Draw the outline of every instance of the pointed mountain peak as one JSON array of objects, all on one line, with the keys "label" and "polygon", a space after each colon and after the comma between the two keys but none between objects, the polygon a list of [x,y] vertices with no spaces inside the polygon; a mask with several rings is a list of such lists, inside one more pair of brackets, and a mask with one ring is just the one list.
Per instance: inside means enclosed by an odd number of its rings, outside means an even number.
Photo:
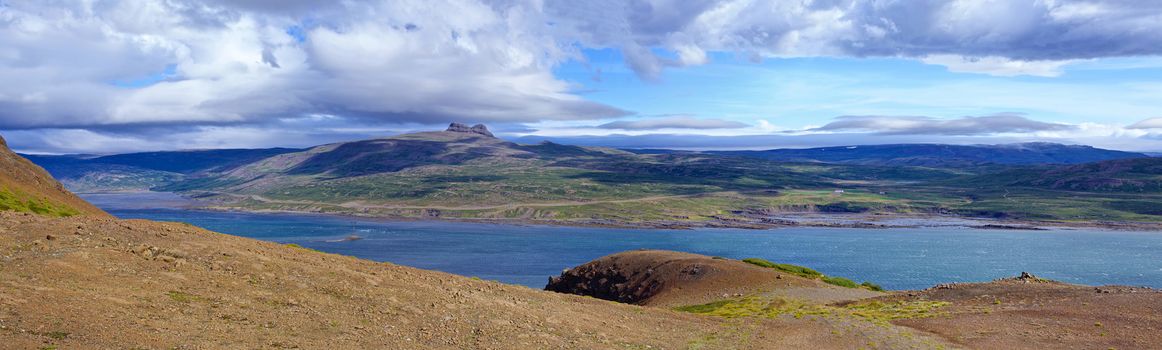
[{"label": "pointed mountain peak", "polygon": [[487,128],[484,124],[477,124],[473,126],[469,127],[468,125],[456,122],[452,122],[446,130],[448,132],[472,133],[486,136],[491,137],[495,137]]}]

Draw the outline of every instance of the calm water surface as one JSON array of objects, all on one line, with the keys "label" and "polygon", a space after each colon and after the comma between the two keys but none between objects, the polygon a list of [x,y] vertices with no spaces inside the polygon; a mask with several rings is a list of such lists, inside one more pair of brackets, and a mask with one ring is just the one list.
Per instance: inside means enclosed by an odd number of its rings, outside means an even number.
[{"label": "calm water surface", "polygon": [[[184,200],[168,194],[85,195],[83,196],[118,217],[185,222],[214,231],[282,243],[294,243],[323,251],[541,288],[549,276],[559,274],[561,270],[612,253],[640,248],[673,250],[740,259],[752,257],[808,266],[829,274],[876,282],[889,289],[918,289],[945,282],[985,281],[1026,271],[1052,279],[1089,285],[1118,284],[1162,288],[1162,232],[1125,232],[1094,230],[1015,231],[950,228],[894,229],[796,228],[768,230],[718,229],[675,230],[649,230],[478,224],[433,221],[401,222],[314,215],[236,213],[154,208],[182,206]],[[357,241],[341,241],[352,233],[365,238]]]}]

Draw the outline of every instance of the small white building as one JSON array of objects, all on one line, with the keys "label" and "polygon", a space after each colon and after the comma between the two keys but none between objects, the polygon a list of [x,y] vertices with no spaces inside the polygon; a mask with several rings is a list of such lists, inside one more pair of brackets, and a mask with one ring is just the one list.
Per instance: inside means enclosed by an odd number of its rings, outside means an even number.
[{"label": "small white building", "polygon": [[836,189],[835,191],[834,189],[834,194],[842,194],[846,192],[842,189]]}]

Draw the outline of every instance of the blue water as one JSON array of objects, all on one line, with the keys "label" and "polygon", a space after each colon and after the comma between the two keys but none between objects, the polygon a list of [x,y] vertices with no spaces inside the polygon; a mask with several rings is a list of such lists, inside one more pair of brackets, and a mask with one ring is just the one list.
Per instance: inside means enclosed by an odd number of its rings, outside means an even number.
[{"label": "blue water", "polygon": [[[153,201],[102,196],[85,196],[118,217],[185,222],[214,231],[282,243],[294,243],[323,251],[539,288],[562,270],[611,253],[642,248],[671,250],[740,259],[750,257],[808,266],[827,274],[876,282],[889,289],[920,289],[940,283],[982,281],[1013,276],[1025,271],[1051,279],[1090,285],[1117,284],[1162,288],[1162,232],[1126,232],[1095,230],[1014,231],[954,228],[892,229],[798,228],[767,230],[722,229],[652,230],[505,225],[427,221],[388,221],[316,215],[234,213],[171,209],[145,209]],[[353,241],[338,241],[354,233],[365,239]]]}]

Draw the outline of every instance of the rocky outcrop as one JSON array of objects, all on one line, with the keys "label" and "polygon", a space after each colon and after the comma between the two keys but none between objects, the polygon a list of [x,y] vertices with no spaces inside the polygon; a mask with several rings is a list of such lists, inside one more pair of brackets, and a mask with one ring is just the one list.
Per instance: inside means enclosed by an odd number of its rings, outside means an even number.
[{"label": "rocky outcrop", "polygon": [[487,128],[484,124],[477,124],[470,127],[465,124],[454,122],[449,125],[449,127],[445,130],[448,132],[472,133],[490,137],[495,137]]},{"label": "rocky outcrop", "polygon": [[701,304],[725,298],[790,287],[819,287],[819,282],[782,274],[772,269],[762,268],[739,261],[686,253],[652,250],[640,250],[609,255],[565,271],[559,277],[551,277],[545,289],[553,292],[581,295],[618,302],[650,306],[672,306]]}]

